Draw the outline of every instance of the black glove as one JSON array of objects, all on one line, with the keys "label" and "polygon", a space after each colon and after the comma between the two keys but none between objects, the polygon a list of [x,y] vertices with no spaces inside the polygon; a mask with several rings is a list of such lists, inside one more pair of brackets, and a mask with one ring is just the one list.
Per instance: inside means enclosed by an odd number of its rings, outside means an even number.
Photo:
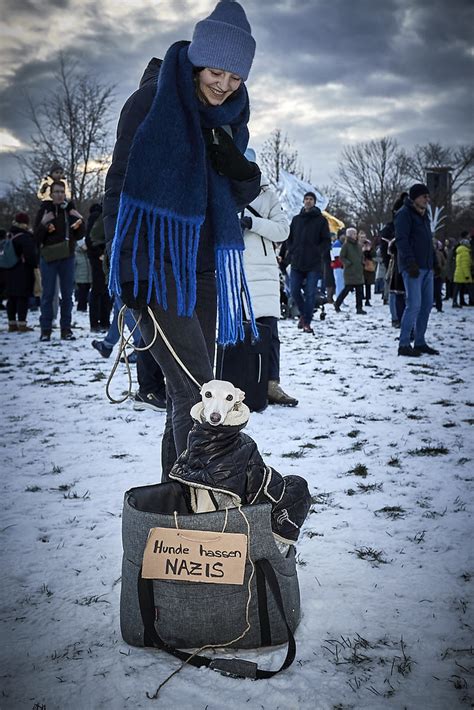
[{"label": "black glove", "polygon": [[212,165],[217,172],[230,178],[239,181],[244,181],[250,179],[256,175],[256,165],[245,158],[235,144],[231,136],[223,129],[219,127],[214,132],[219,143],[208,143],[207,146],[210,160]]},{"label": "black glove", "polygon": [[253,222],[251,217],[249,216],[244,216],[240,218],[240,223],[242,230],[251,230],[252,228]]},{"label": "black glove", "polygon": [[137,297],[134,296],[134,286],[133,282],[122,283],[121,286],[122,292],[121,299],[128,308],[136,310],[147,307],[147,303],[148,281],[139,281],[139,287]]},{"label": "black glove", "polygon": [[407,272],[408,270],[408,275],[412,278],[416,278],[419,276],[420,272],[418,265],[414,262],[411,262],[408,267]]}]

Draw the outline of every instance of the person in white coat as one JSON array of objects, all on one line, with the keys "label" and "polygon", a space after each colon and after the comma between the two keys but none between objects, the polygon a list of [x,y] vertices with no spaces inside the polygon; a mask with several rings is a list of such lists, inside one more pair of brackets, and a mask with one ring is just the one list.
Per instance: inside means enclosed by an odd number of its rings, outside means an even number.
[{"label": "person in white coat", "polygon": [[[267,180],[262,176],[260,193],[254,201],[242,211],[241,218],[245,244],[244,259],[244,266],[254,314],[257,321],[270,327],[272,335],[269,365],[268,403],[295,407],[299,401],[284,392],[280,385],[280,343],[278,335],[278,321],[280,317],[280,291],[279,268],[274,247],[287,239],[289,231],[289,223],[279,201],[277,193],[270,186]],[[249,148],[245,154],[248,160],[255,162],[255,152]]]}]

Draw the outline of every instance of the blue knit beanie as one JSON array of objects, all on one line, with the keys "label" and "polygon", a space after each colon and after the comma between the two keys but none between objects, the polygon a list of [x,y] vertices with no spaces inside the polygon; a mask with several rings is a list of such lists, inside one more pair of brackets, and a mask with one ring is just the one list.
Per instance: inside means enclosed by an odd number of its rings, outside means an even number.
[{"label": "blue knit beanie", "polygon": [[255,41],[251,34],[251,29],[244,10],[240,4],[234,0],[220,0],[211,14],[206,18],[196,24],[191,43],[188,49],[188,58],[195,67],[207,67],[224,70],[236,74],[245,81],[249,73],[255,53]]}]

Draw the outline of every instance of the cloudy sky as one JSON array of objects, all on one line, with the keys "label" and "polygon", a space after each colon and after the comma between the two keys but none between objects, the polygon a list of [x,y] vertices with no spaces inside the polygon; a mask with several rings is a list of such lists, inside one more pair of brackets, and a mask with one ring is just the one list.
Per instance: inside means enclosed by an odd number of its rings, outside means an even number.
[{"label": "cloudy sky", "polygon": [[[415,144],[436,141],[448,144],[471,142],[473,125],[474,4],[467,0],[257,0],[242,0],[257,43],[257,54],[248,82],[252,110],[251,143],[257,150],[276,126],[286,132],[316,184],[328,183],[335,171],[342,146],[391,134],[409,149]],[[0,0],[3,18],[0,35],[0,192],[15,171],[14,153],[27,147],[31,128],[25,111],[26,95],[37,101],[50,88],[60,51],[80,60],[84,68],[105,83],[116,83],[115,115],[135,88],[151,56],[162,57],[170,44],[179,39],[191,39],[193,26],[214,8],[213,0],[9,0]]]}]

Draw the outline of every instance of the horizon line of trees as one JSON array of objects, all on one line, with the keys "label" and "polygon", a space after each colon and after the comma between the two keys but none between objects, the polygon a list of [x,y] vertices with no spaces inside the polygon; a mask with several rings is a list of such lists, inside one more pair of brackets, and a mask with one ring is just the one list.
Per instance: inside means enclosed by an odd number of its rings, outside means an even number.
[{"label": "horizon line of trees", "polygon": [[[346,146],[341,151],[336,174],[329,185],[321,185],[314,181],[288,136],[276,127],[264,143],[259,153],[259,163],[272,185],[277,186],[281,169],[311,183],[329,199],[328,211],[346,223],[355,223],[374,235],[391,217],[391,209],[395,200],[410,183],[426,181],[426,168],[452,168],[452,208],[450,218],[451,230],[468,229],[474,227],[474,145],[444,146],[437,142],[418,145],[411,151],[405,150],[395,138],[387,137]],[[32,125],[29,151],[18,156],[21,177],[12,183],[6,195],[0,199],[0,221],[4,226],[16,211],[23,210],[32,213],[38,209],[37,190],[41,178],[45,175],[54,159],[63,165],[73,198],[78,209],[85,211],[93,202],[101,199],[106,171],[110,162],[113,135],[110,126],[116,115],[112,114],[115,86],[104,84],[82,71],[79,64],[60,55],[52,90],[36,104],[28,96],[27,113]]]}]

